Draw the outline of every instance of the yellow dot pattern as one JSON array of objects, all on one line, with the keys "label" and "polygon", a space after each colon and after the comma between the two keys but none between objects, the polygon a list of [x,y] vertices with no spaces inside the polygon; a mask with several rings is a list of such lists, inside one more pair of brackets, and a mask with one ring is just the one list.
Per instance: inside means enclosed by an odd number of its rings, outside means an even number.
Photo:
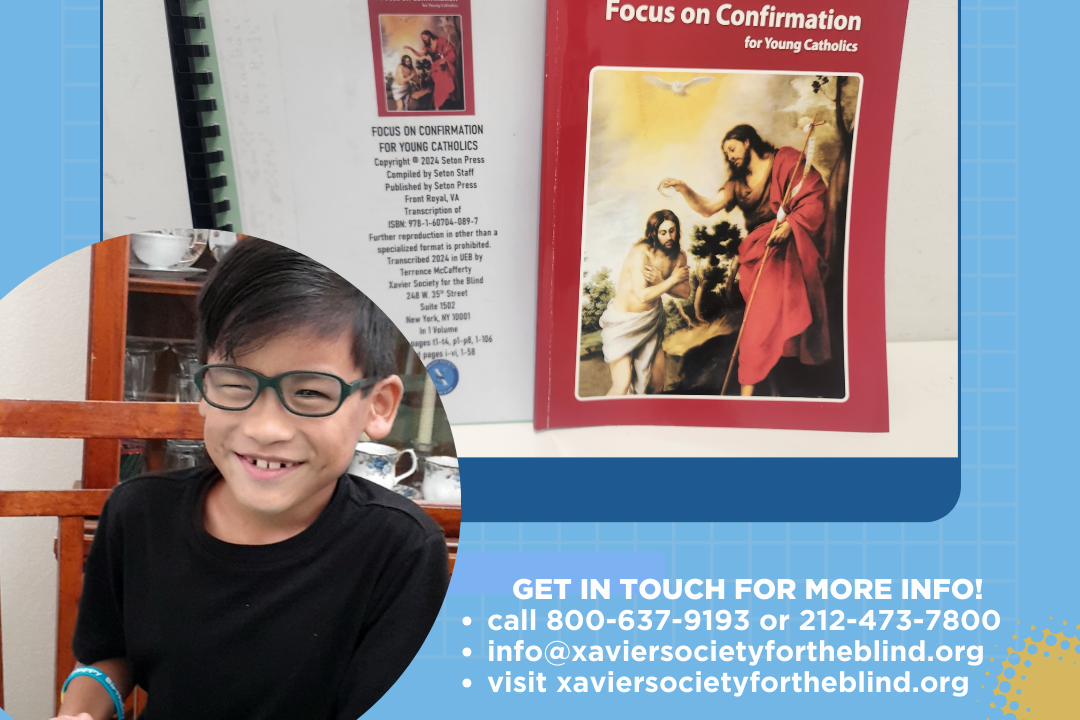
[{"label": "yellow dot pattern", "polygon": [[993,690],[994,700],[989,707],[1001,710],[1002,716],[1019,720],[1055,720],[1072,717],[1080,717],[1080,643],[1077,638],[1078,625],[1070,628],[1063,620],[1061,630],[1057,632],[1045,627],[1040,633],[1033,624],[1030,635],[1021,642],[1018,635],[1013,635],[1014,642],[1002,662],[1002,672],[996,676],[997,685]]}]

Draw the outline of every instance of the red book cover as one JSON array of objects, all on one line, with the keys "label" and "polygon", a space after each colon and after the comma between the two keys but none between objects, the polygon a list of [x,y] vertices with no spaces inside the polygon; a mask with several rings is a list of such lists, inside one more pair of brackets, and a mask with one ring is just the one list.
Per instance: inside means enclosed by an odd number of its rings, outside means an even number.
[{"label": "red book cover", "polygon": [[885,226],[892,131],[907,2],[787,0],[783,4],[641,5],[609,0],[548,0],[535,415],[535,428],[622,424],[724,426],[883,432],[888,430],[884,294]]}]

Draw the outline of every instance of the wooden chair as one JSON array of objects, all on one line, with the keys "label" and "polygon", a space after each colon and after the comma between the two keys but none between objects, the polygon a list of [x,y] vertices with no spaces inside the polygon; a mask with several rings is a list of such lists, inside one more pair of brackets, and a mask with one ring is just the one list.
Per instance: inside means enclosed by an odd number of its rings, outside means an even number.
[{"label": "wooden chair", "polygon": [[[117,448],[114,466],[119,470],[119,437],[159,438],[197,438],[201,436],[201,420],[195,406],[171,403],[133,403],[98,401],[81,402],[0,400],[0,437],[43,438],[86,438],[87,452],[98,442],[112,442]],[[58,491],[0,491],[0,518],[53,516],[59,519],[56,553],[58,561],[57,618],[55,684],[57,707],[60,687],[75,664],[72,643],[82,585],[83,568],[91,537],[87,537],[85,518],[98,516],[111,491],[111,487]],[[0,707],[4,705],[2,655],[0,657]]]},{"label": "wooden chair", "polygon": [[[70,491],[16,491],[0,492],[0,517],[23,517],[50,516],[60,518],[56,550],[58,561],[58,616],[56,658],[56,667],[74,667],[75,660],[72,654],[71,641],[74,631],[79,596],[81,592],[84,555],[84,517],[98,516],[109,494],[108,490],[74,490]],[[0,655],[0,707],[5,705],[3,678],[3,659]],[[59,685],[66,676],[58,673],[56,690],[59,695]]]},{"label": "wooden chair", "polygon": [[[84,440],[81,490],[51,491],[0,492],[0,517],[54,516],[60,518],[55,552],[58,559],[57,628],[55,676],[56,707],[59,703],[59,689],[76,662],[71,647],[82,584],[83,567],[90,540],[86,534],[85,518],[97,516],[120,475],[120,438],[165,439],[200,439],[203,426],[195,405],[172,403],[123,403],[128,304],[128,237],[124,237],[92,245],[86,401],[0,400],[0,437],[37,438],[71,438]],[[2,659],[0,655],[0,707],[3,703]]]}]

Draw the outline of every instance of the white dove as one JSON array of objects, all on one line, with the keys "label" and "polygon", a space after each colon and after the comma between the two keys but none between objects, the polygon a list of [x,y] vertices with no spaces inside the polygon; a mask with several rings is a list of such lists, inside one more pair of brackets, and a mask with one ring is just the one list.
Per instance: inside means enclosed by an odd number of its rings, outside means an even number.
[{"label": "white dove", "polygon": [[695,86],[709,82],[715,78],[712,76],[704,76],[695,78],[687,82],[676,81],[669,83],[662,80],[654,76],[644,76],[645,80],[662,89],[666,89],[671,91],[677,96],[686,97],[688,89]]}]

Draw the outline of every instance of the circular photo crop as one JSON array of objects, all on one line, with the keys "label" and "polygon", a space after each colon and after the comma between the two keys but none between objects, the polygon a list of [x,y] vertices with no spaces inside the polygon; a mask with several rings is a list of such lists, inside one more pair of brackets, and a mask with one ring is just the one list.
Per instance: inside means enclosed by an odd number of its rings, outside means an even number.
[{"label": "circular photo crop", "polygon": [[[434,378],[389,318],[364,293],[331,269],[294,250],[263,239],[215,230],[165,229],[112,238],[63,259],[26,281],[1,303],[30,321],[5,324],[5,345],[31,348],[42,326],[26,314],[67,325],[53,345],[68,348],[48,358],[31,352],[3,359],[8,369],[23,365],[28,378],[44,369],[71,385],[55,392],[1,385],[0,457],[23,452],[1,436],[39,437],[37,449],[72,466],[65,483],[55,483],[55,471],[28,478],[18,489],[2,488],[6,507],[61,518],[57,547],[59,580],[56,682],[45,668],[27,690],[59,702],[56,717],[92,713],[104,703],[126,704],[133,717],[157,706],[176,717],[243,717],[255,712],[273,717],[358,718],[392,686],[419,650],[437,617],[453,570],[460,524],[461,485],[454,443]],[[75,299],[62,318],[47,300],[59,292]]]}]

